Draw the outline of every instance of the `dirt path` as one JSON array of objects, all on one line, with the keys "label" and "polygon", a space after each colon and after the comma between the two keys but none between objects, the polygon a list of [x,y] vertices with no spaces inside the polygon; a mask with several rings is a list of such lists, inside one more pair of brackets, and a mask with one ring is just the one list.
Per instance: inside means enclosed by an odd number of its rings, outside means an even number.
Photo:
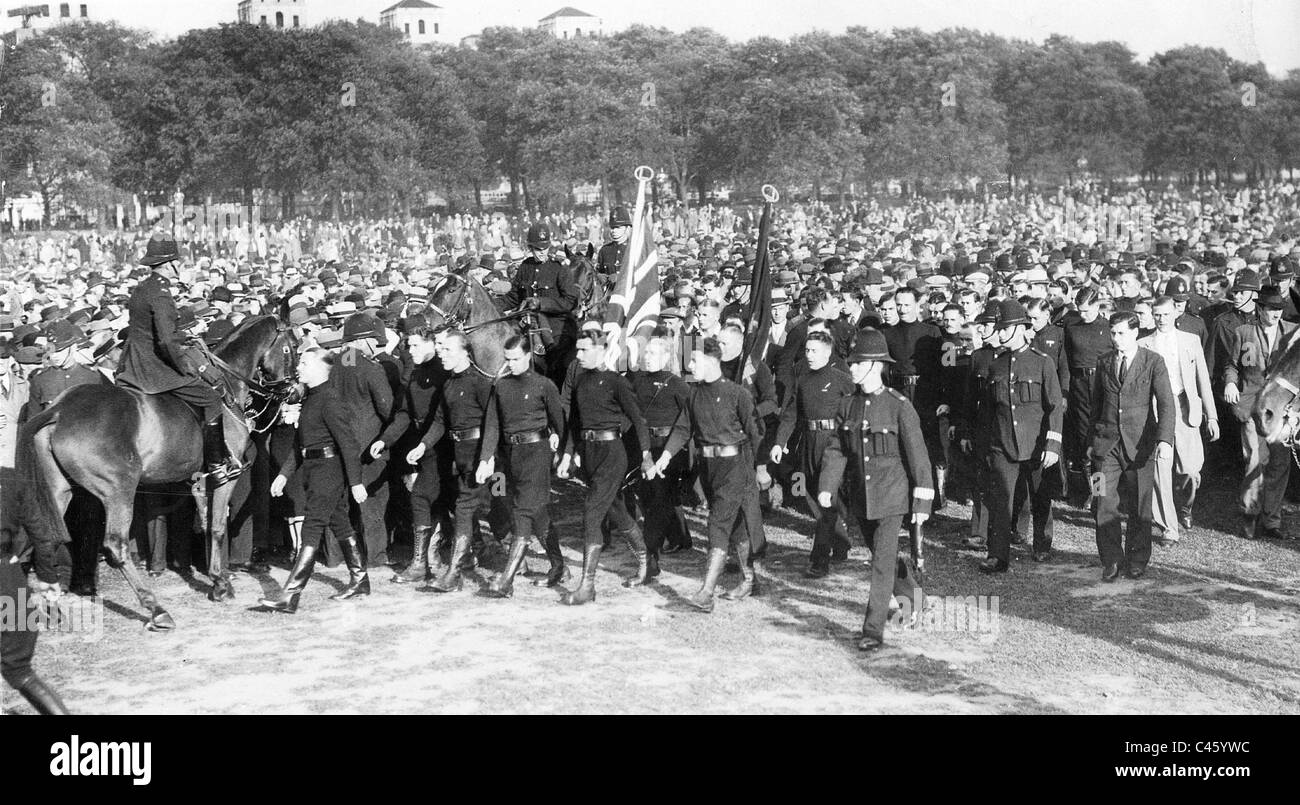
[{"label": "dirt path", "polygon": [[[996,631],[956,631],[948,598],[918,628],[890,631],[887,651],[860,655],[854,640],[865,604],[868,554],[858,546],[827,580],[803,579],[810,521],[787,509],[769,518],[771,584],[761,598],[719,603],[711,616],[693,612],[679,599],[697,589],[703,570],[700,517],[692,515],[698,551],[666,557],[661,584],[633,591],[619,587],[618,574],[630,571],[633,559],[625,548],[605,555],[595,605],[563,608],[556,592],[518,582],[514,600],[485,599],[468,583],[462,593],[438,595],[388,583],[389,572],[374,572],[374,596],[339,604],[326,598],[343,585],[343,569],[321,571],[309,586],[296,617],[249,611],[287,572],[277,567],[269,578],[237,577],[235,603],[215,605],[172,573],[157,588],[180,628],[170,635],[146,632],[136,602],[117,575],[101,567],[101,592],[108,608],[103,640],[88,643],[76,634],[44,634],[36,663],[76,711],[88,713],[985,713],[1300,713],[1300,556],[1294,543],[1244,542],[1218,530],[1197,527],[1177,549],[1158,549],[1148,579],[1101,585],[1091,526],[1084,512],[1059,506],[1055,563],[1037,566],[1018,548],[1011,573],[990,578],[975,572],[976,554],[954,547],[968,509],[951,505],[928,529],[930,596],[997,596]],[[578,496],[567,486],[556,505],[567,557],[576,570]],[[6,689],[5,710],[28,713],[27,705]],[[1226,492],[1208,490],[1205,506],[1228,505]]]}]

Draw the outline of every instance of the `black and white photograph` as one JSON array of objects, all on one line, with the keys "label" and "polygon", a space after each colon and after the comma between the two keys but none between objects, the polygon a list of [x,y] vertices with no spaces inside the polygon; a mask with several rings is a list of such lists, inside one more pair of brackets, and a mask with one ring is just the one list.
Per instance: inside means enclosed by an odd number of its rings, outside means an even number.
[{"label": "black and white photograph", "polygon": [[[10,0],[0,3],[0,642],[2,715],[155,716],[200,733],[209,716],[866,715],[1267,716],[1300,714],[1300,4],[1283,0],[995,0],[894,2],[522,0]],[[1128,718],[1117,753],[1134,766],[1092,768],[1090,776],[1250,777],[1248,739],[1221,729],[1161,743]],[[52,776],[109,774],[87,732],[67,731],[43,758]],[[150,785],[139,756],[118,771]]]}]

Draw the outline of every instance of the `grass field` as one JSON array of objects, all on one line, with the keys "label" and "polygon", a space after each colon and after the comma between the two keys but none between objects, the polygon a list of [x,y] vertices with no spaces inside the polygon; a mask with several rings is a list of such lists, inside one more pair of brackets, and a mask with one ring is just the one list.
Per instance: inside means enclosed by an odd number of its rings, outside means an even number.
[{"label": "grass field", "polygon": [[[36,668],[60,690],[72,710],[84,713],[1300,713],[1300,542],[1244,541],[1228,534],[1236,522],[1232,482],[1210,478],[1196,510],[1202,519],[1177,548],[1157,549],[1147,578],[1102,585],[1091,520],[1086,512],[1056,504],[1056,560],[1039,566],[1018,546],[1010,573],[987,578],[974,569],[980,555],[956,548],[969,509],[951,504],[927,526],[928,596],[998,596],[997,629],[959,631],[942,623],[889,631],[887,649],[863,655],[855,647],[867,594],[868,554],[861,546],[825,580],[803,579],[811,521],[786,508],[767,517],[770,581],[762,596],[739,602],[719,600],[712,616],[694,612],[681,600],[697,588],[703,572],[703,520],[692,513],[697,550],[664,558],[661,583],[628,591],[618,581],[634,564],[626,547],[605,554],[592,606],[559,606],[557,592],[518,581],[513,600],[486,599],[469,582],[461,593],[438,595],[388,583],[388,571],[373,571],[374,595],[342,604],[326,597],[344,586],[345,570],[321,570],[308,587],[296,617],[252,611],[259,597],[287,575],[283,566],[265,577],[237,576],[235,603],[209,604],[203,577],[164,576],[156,589],[179,626],[172,634],[149,633],[136,600],[117,574],[101,566],[100,588],[107,610],[103,638],[92,643],[75,634],[43,634]],[[579,564],[580,487],[560,483],[554,507],[572,569]],[[2,703],[7,714],[31,711],[7,688]]]}]

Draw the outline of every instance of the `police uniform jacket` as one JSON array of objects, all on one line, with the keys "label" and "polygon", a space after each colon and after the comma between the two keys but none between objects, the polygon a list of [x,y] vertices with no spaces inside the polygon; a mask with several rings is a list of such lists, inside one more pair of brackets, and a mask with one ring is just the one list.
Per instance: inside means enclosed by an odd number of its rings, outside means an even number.
[{"label": "police uniform jacket", "polygon": [[596,268],[598,272],[609,277],[616,276],[622,268],[627,246],[626,242],[622,244],[615,241],[610,241],[602,246],[597,255]]},{"label": "police uniform jacket", "polygon": [[1004,350],[992,360],[981,406],[976,436],[977,447],[981,454],[990,449],[998,449],[1013,461],[1024,461],[1039,457],[1045,451],[1061,453],[1063,412],[1061,391],[1056,367],[1051,358],[1035,349],[1026,346],[1017,351]]},{"label": "police uniform jacket", "polygon": [[74,364],[66,369],[59,367],[47,367],[33,374],[29,380],[30,385],[29,404],[29,416],[33,416],[49,407],[60,394],[69,388],[81,385],[108,385],[107,381],[101,373],[79,364]]},{"label": "police uniform jacket", "polygon": [[155,272],[146,277],[133,291],[128,304],[129,318],[126,342],[119,365],[117,377],[119,384],[133,387],[149,394],[156,394],[175,390],[193,382],[193,378],[186,374],[188,360],[184,354],[183,335],[178,329],[178,315],[174,301],[166,280]]},{"label": "police uniform jacket", "polygon": [[1259,323],[1240,326],[1231,337],[1228,359],[1223,367],[1223,386],[1234,383],[1240,391],[1240,399],[1232,408],[1237,420],[1245,424],[1250,418],[1259,393],[1263,390],[1268,373],[1274,366],[1291,340],[1292,335],[1299,325],[1283,320],[1278,323],[1278,331],[1271,349],[1265,345],[1265,330]]},{"label": "police uniform jacket", "polygon": [[517,308],[527,299],[536,297],[539,301],[538,310],[557,338],[564,332],[566,321],[571,318],[580,298],[580,293],[574,284],[571,270],[552,260],[539,262],[530,256],[521,263],[513,281],[513,288],[505,297],[508,308]]},{"label": "police uniform jacket", "polygon": [[897,390],[883,387],[870,395],[860,389],[841,399],[836,416],[836,438],[828,443],[819,484],[819,491],[840,495],[851,512],[860,519],[875,520],[912,513],[929,514],[934,493],[931,483],[931,467],[918,416],[911,403]]}]

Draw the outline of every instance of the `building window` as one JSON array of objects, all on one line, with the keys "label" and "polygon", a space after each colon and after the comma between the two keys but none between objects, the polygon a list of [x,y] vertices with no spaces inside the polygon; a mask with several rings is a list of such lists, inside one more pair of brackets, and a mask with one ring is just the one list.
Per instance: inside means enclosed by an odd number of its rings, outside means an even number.
[{"label": "building window", "polygon": [[276,25],[279,29],[284,27],[284,16],[282,12],[277,12],[275,16],[276,16]]},{"label": "building window", "polygon": [[424,20],[418,20],[418,33],[423,36],[426,33],[425,22]]},{"label": "building window", "polygon": [[66,3],[62,3],[60,6],[60,17],[67,18],[71,16],[70,4]]},{"label": "building window", "polygon": [[293,27],[298,29],[299,25],[299,16],[294,14],[293,19]]},{"label": "building window", "polygon": [[435,22],[434,25],[434,35],[439,34],[439,23]]},{"label": "building window", "polygon": [[576,28],[578,29],[575,29],[575,38],[580,38],[582,34],[580,28]]},{"label": "building window", "polygon": [[80,15],[83,19],[88,17],[88,8],[86,4],[80,4]]},{"label": "building window", "polygon": [[566,30],[564,31],[563,32],[563,38],[566,39],[568,38],[568,31]]},{"label": "building window", "polygon": [[267,25],[268,21],[268,19],[266,15],[262,15],[260,19],[262,25]]},{"label": "building window", "polygon": [[410,27],[409,23],[404,23],[404,32],[408,37],[410,34]]}]

